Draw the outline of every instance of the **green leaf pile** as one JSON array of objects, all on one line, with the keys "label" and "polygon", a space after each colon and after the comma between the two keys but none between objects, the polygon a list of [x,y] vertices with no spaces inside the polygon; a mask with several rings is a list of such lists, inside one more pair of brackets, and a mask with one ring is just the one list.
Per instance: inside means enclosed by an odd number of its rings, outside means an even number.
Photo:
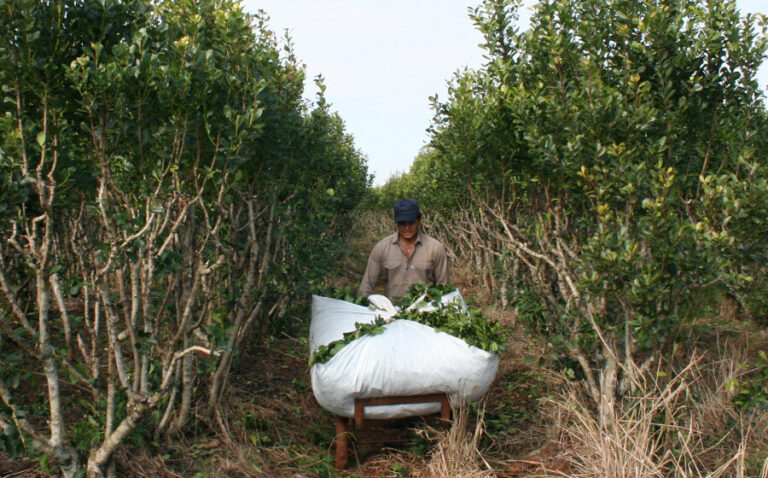
[{"label": "green leaf pile", "polygon": [[[395,300],[401,308],[412,304],[427,292],[423,303],[433,305],[439,308],[430,311],[402,310],[392,318],[410,320],[434,328],[436,332],[444,332],[463,340],[468,344],[479,348],[493,354],[497,354],[506,349],[506,335],[500,323],[490,321],[477,309],[464,310],[458,302],[439,304],[442,296],[457,289],[450,285],[429,286],[420,283],[411,287],[407,295]],[[357,323],[355,330],[343,334],[343,338],[317,348],[310,359],[309,366],[327,362],[346,345],[365,335],[377,335],[383,332],[386,321],[378,316],[375,321],[369,324]],[[326,291],[335,295],[331,297],[358,304],[355,300],[363,299],[352,295],[344,289],[334,289],[330,288]]]},{"label": "green leaf pile", "polygon": [[415,303],[420,297],[426,293],[425,302],[438,305],[443,295],[447,294],[456,290],[456,287],[452,285],[441,285],[429,286],[422,282],[412,285],[406,295],[402,297],[398,297],[393,300],[394,304],[402,308],[405,308]]},{"label": "green leaf pile", "polygon": [[383,333],[386,322],[382,317],[377,317],[373,323],[355,323],[356,328],[353,331],[344,333],[343,338],[332,342],[326,345],[320,345],[315,351],[310,359],[309,364],[310,367],[318,363],[324,363],[329,360],[345,346],[358,338],[368,335],[377,335]]},{"label": "green leaf pile", "polygon": [[440,308],[431,311],[403,310],[393,318],[409,320],[423,324],[433,328],[437,331],[447,333],[463,340],[468,344],[479,348],[493,354],[497,354],[506,348],[506,336],[501,325],[497,322],[490,322],[479,310],[473,309],[467,311],[463,310],[460,304],[456,302],[440,305]]}]

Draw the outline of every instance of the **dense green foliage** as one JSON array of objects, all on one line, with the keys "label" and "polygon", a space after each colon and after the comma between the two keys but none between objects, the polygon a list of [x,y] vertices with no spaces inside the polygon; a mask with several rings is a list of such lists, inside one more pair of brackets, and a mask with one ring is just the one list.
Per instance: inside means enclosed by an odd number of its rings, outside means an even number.
[{"label": "dense green foliage", "polygon": [[459,180],[452,169],[445,167],[442,156],[433,148],[425,147],[415,158],[408,172],[390,178],[386,184],[375,189],[367,196],[364,204],[366,209],[385,213],[389,215],[394,204],[402,198],[410,198],[428,207],[427,214],[433,214],[437,212],[449,212],[460,207],[465,207],[469,205],[465,183]]},{"label": "dense green foliage", "polygon": [[369,185],[365,160],[325,100],[322,78],[316,79],[321,91],[313,105],[302,98],[304,74],[287,41],[283,45],[268,28],[266,18],[245,14],[237,1],[224,0],[152,2],[141,0],[103,2],[10,0],[0,7],[0,232],[4,239],[0,247],[0,426],[6,451],[44,454],[67,476],[81,475],[85,458],[89,476],[102,475],[116,446],[130,436],[136,439],[160,438],[183,432],[193,404],[205,399],[213,412],[247,339],[267,335],[282,327],[287,312],[305,299],[310,284],[326,276],[345,249],[345,233],[351,222],[350,211],[359,203]]},{"label": "dense green foliage", "polygon": [[742,410],[747,410],[751,408],[768,409],[768,356],[765,351],[759,351],[756,367],[756,373],[751,377],[745,380],[732,379],[726,386],[730,391],[735,392],[732,401],[735,406]]},{"label": "dense green foliage", "polygon": [[516,308],[522,321],[544,336],[555,357],[567,357],[587,380],[595,402],[610,403],[615,392],[632,389],[635,371],[644,370],[686,336],[686,325],[706,311],[712,300],[729,293],[748,305],[742,294],[765,273],[767,217],[766,112],[755,74],[767,51],[762,17],[740,17],[731,0],[709,2],[628,0],[544,1],[536,7],[529,30],[521,31],[515,26],[518,3],[512,0],[486,0],[471,15],[484,37],[487,62],[481,70],[456,73],[447,103],[436,103],[431,145],[411,170],[379,193],[419,197],[425,209],[442,213],[433,223],[437,233],[460,260],[480,265],[503,300]]}]

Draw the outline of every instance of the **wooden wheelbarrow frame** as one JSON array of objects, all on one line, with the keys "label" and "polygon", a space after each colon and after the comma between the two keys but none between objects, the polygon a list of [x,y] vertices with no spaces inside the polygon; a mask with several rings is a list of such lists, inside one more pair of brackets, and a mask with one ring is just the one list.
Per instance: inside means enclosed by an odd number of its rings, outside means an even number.
[{"label": "wooden wheelbarrow frame", "polygon": [[[365,419],[364,414],[366,407],[386,405],[395,405],[439,403],[441,407],[439,418],[444,427],[451,423],[451,406],[446,392],[419,395],[364,398],[355,399],[354,410],[354,418],[351,429],[361,430],[367,422],[386,422],[394,419],[377,420],[373,419]],[[350,434],[349,419],[345,417],[336,416],[335,434],[335,464],[337,469],[343,469],[347,466],[349,458],[349,438]]]}]

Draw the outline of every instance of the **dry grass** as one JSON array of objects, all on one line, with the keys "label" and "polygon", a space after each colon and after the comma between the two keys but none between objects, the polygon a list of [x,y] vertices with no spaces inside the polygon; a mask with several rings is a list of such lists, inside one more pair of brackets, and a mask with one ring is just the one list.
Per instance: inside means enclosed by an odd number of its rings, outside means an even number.
[{"label": "dry grass", "polygon": [[47,476],[41,469],[40,465],[36,462],[25,458],[14,458],[5,452],[0,450],[0,477],[5,478],[13,478],[17,477],[34,478],[43,477]]},{"label": "dry grass", "polygon": [[[633,396],[620,399],[611,418],[602,422],[593,405],[577,385],[569,386],[564,394],[552,403],[556,414],[561,446],[573,467],[570,477],[641,478],[664,477],[725,477],[768,476],[768,461],[763,462],[768,451],[768,421],[763,413],[736,411],[730,403],[731,394],[724,385],[740,375],[740,354],[733,354],[705,364],[701,355],[694,355],[679,372],[666,379],[659,371],[655,376],[646,376],[645,387]],[[544,476],[565,476],[561,473],[549,473]]]},{"label": "dry grass", "polygon": [[484,431],[483,410],[479,411],[473,425],[471,424],[468,407],[461,405],[454,413],[453,420],[449,428],[445,430],[437,430],[430,428],[423,431],[433,443],[433,448],[423,469],[412,474],[421,478],[443,478],[447,477],[464,478],[495,477],[491,466],[484,459],[479,448],[479,443]]}]

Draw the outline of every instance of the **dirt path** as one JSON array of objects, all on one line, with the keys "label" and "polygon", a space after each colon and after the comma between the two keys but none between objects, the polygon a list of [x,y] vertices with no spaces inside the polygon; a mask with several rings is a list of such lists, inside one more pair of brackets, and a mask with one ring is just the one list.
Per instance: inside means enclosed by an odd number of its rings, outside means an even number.
[{"label": "dirt path", "polygon": [[[233,420],[247,424],[238,434],[253,439],[252,426],[256,425],[263,449],[262,469],[266,476],[333,476],[337,474],[333,465],[333,451],[334,417],[319,406],[312,393],[307,364],[307,334],[305,322],[294,334],[284,334],[273,341],[255,348],[249,359],[251,364],[234,382],[227,406],[233,410],[251,407],[247,414],[258,419]],[[546,442],[537,400],[547,392],[547,380],[537,368],[537,346],[529,341],[515,324],[512,314],[497,307],[496,301],[483,290],[482,282],[476,271],[453,264],[452,280],[469,302],[482,309],[485,315],[509,327],[509,348],[500,358],[499,370],[485,401],[479,408],[484,408],[484,415],[473,408],[468,427],[472,428],[478,419],[483,420],[486,433],[479,444],[484,460],[491,465],[495,476],[526,476],[538,468],[536,462],[547,462],[552,466],[552,451],[543,446]],[[406,424],[395,423],[360,433],[348,468],[337,475],[364,477],[395,476],[423,476],[436,443],[426,438],[430,434],[423,422],[414,421]],[[357,287],[365,267],[369,251],[379,238],[374,234],[358,228],[352,231],[351,250],[334,285]],[[510,458],[523,456],[526,460],[510,462]],[[364,443],[373,440],[380,443]]]}]

